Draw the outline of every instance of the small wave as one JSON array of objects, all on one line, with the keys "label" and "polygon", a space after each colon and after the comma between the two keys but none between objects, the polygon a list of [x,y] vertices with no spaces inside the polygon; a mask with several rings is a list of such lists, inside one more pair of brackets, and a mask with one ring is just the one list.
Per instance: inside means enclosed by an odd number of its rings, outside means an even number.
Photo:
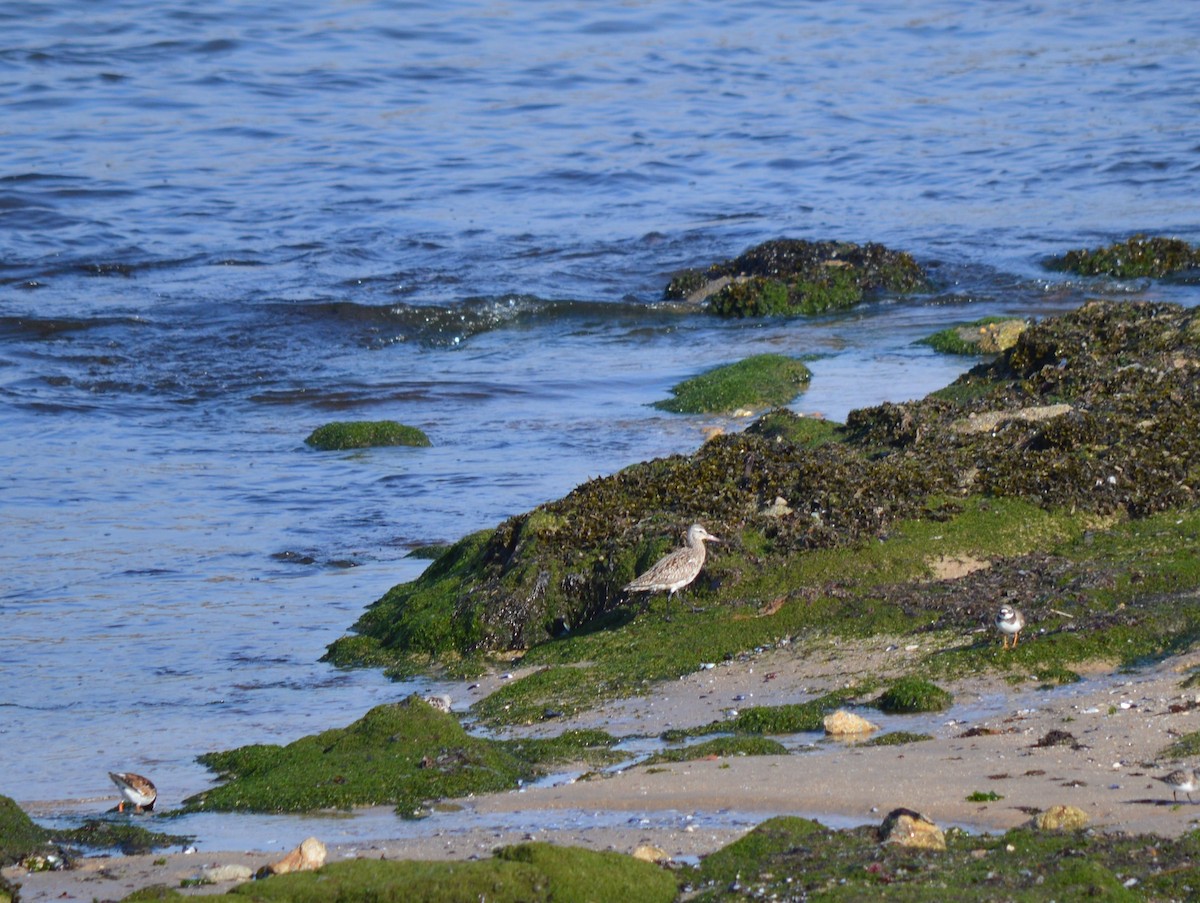
[{"label": "small wave", "polygon": [[452,305],[418,305],[405,303],[385,305],[365,305],[352,302],[330,302],[308,305],[303,308],[310,316],[322,317],[345,323],[362,324],[368,333],[362,338],[370,345],[379,346],[411,342],[433,348],[454,348],[474,336],[502,328],[552,322],[577,317],[612,319],[654,315],[658,307],[630,301],[618,302],[543,299],[532,295],[508,294],[496,297],[474,297]]}]

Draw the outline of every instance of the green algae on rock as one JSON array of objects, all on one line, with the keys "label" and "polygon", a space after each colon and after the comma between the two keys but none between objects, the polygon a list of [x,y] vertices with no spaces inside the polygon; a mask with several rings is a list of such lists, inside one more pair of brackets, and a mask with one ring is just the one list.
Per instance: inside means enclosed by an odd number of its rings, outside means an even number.
[{"label": "green algae on rock", "polygon": [[81,847],[96,850],[117,850],[127,855],[188,843],[193,837],[154,832],[140,826],[126,823],[113,823],[99,819],[89,819],[77,828],[46,829],[36,824],[8,797],[0,795],[0,866],[8,865],[30,856],[51,854],[62,855],[64,846],[68,851]]},{"label": "green algae on rock", "polygon": [[939,353],[961,355],[974,355],[995,354],[1013,347],[1019,336],[1029,325],[1025,320],[995,316],[982,318],[967,324],[949,327],[919,340],[917,344],[927,344]]},{"label": "green algae on rock", "polygon": [[[1171,595],[1200,586],[1190,531],[1200,530],[1194,487],[1200,476],[1200,314],[1174,305],[1095,302],[1027,329],[1012,348],[922,400],[857,410],[813,445],[767,431],[718,436],[694,452],[634,465],[451,546],[418,580],[393,589],[360,618],[354,635],[334,643],[327,657],[340,665],[381,665],[408,670],[514,649],[539,671],[510,683],[475,708],[485,720],[539,721],[548,708],[570,713],[612,696],[645,692],[646,681],[673,678],[745,650],[806,637],[942,632],[947,638],[918,665],[930,676],[993,668],[1028,674],[1066,674],[1081,661],[1132,662],[1180,648],[1200,635],[1198,607],[1171,604]],[[726,541],[712,550],[701,578],[684,592],[689,601],[669,624],[653,609],[640,615],[620,591],[640,567],[678,542],[679,532],[697,521]],[[1037,632],[1004,655],[985,633],[1001,590],[1011,590]],[[936,579],[933,561],[957,556],[981,562],[981,568],[952,580]]]},{"label": "green algae on rock", "polygon": [[291,812],[393,803],[402,817],[420,816],[427,801],[514,788],[520,781],[537,775],[541,764],[565,759],[609,761],[614,739],[599,731],[579,732],[553,740],[497,741],[468,735],[454,716],[438,711],[414,694],[399,703],[377,706],[351,725],[303,738],[285,746],[255,745],[201,755],[197,760],[226,780],[221,784],[184,800],[182,811],[230,811]]},{"label": "green algae on rock", "polygon": [[1200,831],[1176,839],[1083,831],[1043,832],[1020,827],[998,835],[975,835],[953,829],[946,830],[946,851],[933,852],[880,843],[877,826],[832,830],[807,819],[783,816],[765,821],[737,841],[705,857],[694,872],[686,871],[680,877],[695,889],[688,899],[705,903],[751,899],[792,899],[941,901],[949,898],[976,903],[1000,899],[1029,900],[1170,900],[1189,899],[1194,893],[1194,863],[1200,852]]},{"label": "green algae on rock", "polygon": [[797,446],[814,447],[838,440],[842,424],[816,416],[803,416],[785,408],[778,408],[764,414],[747,427],[746,432],[751,435],[757,435],[774,442],[788,442]]},{"label": "green algae on rock", "polygon": [[410,446],[425,447],[431,444],[427,435],[418,428],[391,421],[334,421],[316,428],[305,440],[306,444],[321,450],[340,450],[390,446]]},{"label": "green algae on rock", "polygon": [[910,293],[928,287],[926,274],[910,255],[873,243],[862,245],[833,241],[814,242],[784,238],[757,245],[737,257],[711,265],[705,270],[687,270],[675,275],[664,292],[668,300],[707,300],[710,312],[727,317],[810,314],[851,307],[864,299],[868,293],[883,291]]},{"label": "green algae on rock", "polygon": [[811,380],[811,371],[802,361],[779,354],[759,354],[735,363],[718,367],[679,383],[671,389],[674,398],[653,403],[658,409],[676,413],[728,413],[740,408],[775,407],[789,403]]},{"label": "green algae on rock", "polygon": [[688,746],[666,749],[653,754],[638,764],[643,767],[665,763],[684,762],[711,757],[727,758],[734,756],[789,755],[789,750],[781,743],[761,737],[734,736],[717,738]]},{"label": "green algae on rock", "polygon": [[175,835],[149,830],[141,826],[127,823],[116,823],[99,819],[88,819],[77,828],[54,831],[54,841],[74,847],[82,847],[94,850],[116,850],[125,855],[135,855],[174,846],[183,846],[194,840],[194,835]]},{"label": "green algae on rock", "polygon": [[51,834],[48,830],[39,826],[9,797],[0,795],[0,866],[9,865],[29,855],[40,852],[52,852],[53,848],[49,846]]},{"label": "green algae on rock", "polygon": [[876,704],[881,711],[892,714],[908,714],[941,711],[949,707],[952,702],[952,696],[948,691],[928,681],[916,677],[908,676],[893,682],[891,686],[881,694]]},{"label": "green algae on rock", "polygon": [[[333,863],[313,872],[294,872],[240,885],[229,891],[227,896],[285,903],[325,903],[329,901],[372,901],[376,903],[458,903],[465,900],[486,900],[492,903],[587,903],[591,901],[628,901],[632,903],[669,903],[677,898],[678,886],[673,874],[655,865],[618,853],[534,842],[499,848],[490,859],[463,861],[384,860],[363,858]],[[156,886],[126,897],[127,903],[161,900],[190,900],[195,898],[170,889]]]},{"label": "green algae on rock", "polygon": [[1083,275],[1105,275],[1121,278],[1151,277],[1159,278],[1183,271],[1200,268],[1200,249],[1179,239],[1136,235],[1126,241],[1095,249],[1072,250],[1061,256],[1050,258],[1046,264],[1051,269],[1068,271]]}]

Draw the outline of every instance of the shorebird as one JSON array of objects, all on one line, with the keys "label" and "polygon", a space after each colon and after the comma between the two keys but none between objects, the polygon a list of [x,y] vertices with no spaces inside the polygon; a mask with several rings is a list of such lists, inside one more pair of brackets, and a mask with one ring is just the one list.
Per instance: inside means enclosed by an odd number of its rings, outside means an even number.
[{"label": "shorebird", "polygon": [[1188,796],[1189,802],[1194,802],[1189,794],[1200,788],[1200,772],[1190,769],[1180,769],[1163,776],[1155,776],[1155,780],[1160,781],[1172,788],[1174,801],[1177,801],[1177,793],[1183,791]]},{"label": "shorebird", "polygon": [[157,793],[155,786],[148,778],[134,773],[115,773],[110,772],[109,777],[120,790],[122,799],[118,806],[118,811],[123,813],[123,808],[126,802],[133,804],[135,812],[148,811],[152,810],[156,801]]},{"label": "shorebird", "polygon": [[1004,648],[1008,648],[1008,635],[1013,637],[1012,648],[1016,648],[1020,633],[1025,624],[1025,619],[1022,613],[1014,607],[1007,605],[1002,605],[998,611],[995,620],[995,625],[1002,635],[1002,643]]},{"label": "shorebird", "polygon": [[692,582],[703,567],[706,557],[705,541],[720,542],[718,538],[712,535],[700,524],[694,524],[687,530],[686,545],[665,555],[646,571],[624,587],[625,592],[651,592],[668,591],[668,604],[676,592]]}]

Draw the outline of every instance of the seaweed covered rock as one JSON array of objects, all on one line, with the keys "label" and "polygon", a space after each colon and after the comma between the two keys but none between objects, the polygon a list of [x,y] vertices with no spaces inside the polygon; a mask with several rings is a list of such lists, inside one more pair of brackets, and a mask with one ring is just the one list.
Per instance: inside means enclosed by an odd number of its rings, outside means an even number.
[{"label": "seaweed covered rock", "polygon": [[1179,239],[1136,235],[1126,241],[1100,248],[1073,250],[1047,261],[1047,266],[1052,269],[1068,271],[1083,275],[1105,275],[1121,278],[1152,277],[1159,278],[1182,271],[1200,268],[1200,249]]},{"label": "seaweed covered rock", "polygon": [[920,401],[858,409],[821,444],[790,441],[785,431],[717,436],[691,455],[656,459],[583,484],[563,498],[514,517],[447,550],[418,580],[393,589],[359,620],[355,635],[334,643],[327,658],[342,665],[375,664],[406,657],[441,657],[529,647],[627,609],[621,588],[647,563],[677,543],[681,529],[697,521],[725,539],[687,594],[706,603],[753,599],[772,574],[787,575],[798,553],[854,547],[886,538],[898,522],[945,521],[974,500],[1013,499],[1046,511],[1067,511],[1112,521],[1193,505],[1200,465],[1200,313],[1165,304],[1094,302],[1025,330],[1014,347]]},{"label": "seaweed covered rock", "polygon": [[602,731],[569,731],[557,738],[501,741],[469,735],[455,717],[438,710],[415,694],[398,703],[376,706],[352,724],[299,739],[286,746],[260,744],[201,755],[197,760],[221,776],[225,783],[185,799],[182,811],[228,811],[293,812],[392,803],[403,818],[421,814],[426,801],[515,788],[520,781],[541,773],[546,762],[610,762],[615,739]]},{"label": "seaweed covered rock", "polygon": [[287,812],[391,803],[403,817],[413,817],[428,800],[511,788],[533,772],[528,763],[492,741],[469,736],[454,717],[437,711],[415,695],[397,704],[377,706],[351,725],[296,740],[287,746],[255,745],[203,755],[197,760],[226,779],[224,783],[184,800],[183,811],[236,811]]},{"label": "seaweed covered rock", "polygon": [[391,421],[334,421],[317,428],[305,439],[305,443],[320,450],[338,450],[390,446],[427,446],[431,444],[425,433],[418,428]]},{"label": "seaweed covered rock", "polygon": [[655,403],[656,408],[676,413],[726,413],[741,408],[762,408],[787,404],[808,384],[812,373],[802,361],[779,354],[759,354],[729,365],[721,366],[680,383],[672,388],[673,398]]},{"label": "seaweed covered rock", "polygon": [[875,243],[860,245],[848,242],[778,239],[755,246],[737,257],[712,265],[705,270],[687,270],[675,275],[664,292],[667,300],[707,301],[710,312],[727,317],[810,314],[851,307],[873,292],[886,291],[909,293],[927,287],[927,275],[911,256]]},{"label": "seaweed covered rock", "polygon": [[8,796],[0,796],[0,866],[9,865],[37,852],[46,852],[53,849],[49,844],[51,835],[49,831],[40,827]]}]

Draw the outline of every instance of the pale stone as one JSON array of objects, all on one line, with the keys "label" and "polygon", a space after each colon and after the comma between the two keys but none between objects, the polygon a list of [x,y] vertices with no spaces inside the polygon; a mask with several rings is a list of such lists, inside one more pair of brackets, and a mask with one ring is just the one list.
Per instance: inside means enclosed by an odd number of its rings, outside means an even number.
[{"label": "pale stone", "polygon": [[779,518],[793,513],[793,510],[782,496],[777,496],[771,504],[763,508],[760,513],[766,517]]},{"label": "pale stone", "polygon": [[1040,814],[1033,819],[1033,824],[1038,830],[1047,831],[1069,831],[1078,830],[1086,826],[1090,820],[1089,816],[1082,810],[1076,807],[1068,805],[1055,805]]},{"label": "pale stone", "polygon": [[992,354],[1006,350],[1016,344],[1019,337],[1029,325],[1025,321],[1018,319],[1011,319],[978,326],[965,326],[956,328],[955,333],[962,341],[976,345],[981,353]]},{"label": "pale stone", "polygon": [[296,871],[310,871],[319,869],[324,865],[327,854],[326,845],[313,836],[304,841],[282,859],[266,867],[271,874],[284,874]]},{"label": "pale stone", "polygon": [[1052,405],[1035,406],[1013,411],[995,411],[970,414],[966,419],[958,420],[951,427],[959,433],[977,433],[994,431],[1002,422],[1014,420],[1029,422],[1039,422],[1065,415],[1073,410],[1070,404],[1061,403]]},{"label": "pale stone", "polygon": [[914,848],[945,851],[946,847],[944,832],[929,819],[917,812],[902,807],[894,810],[886,817],[879,830],[880,843],[895,844]]},{"label": "pale stone", "polygon": [[228,864],[204,870],[204,878],[215,883],[220,883],[232,881],[247,881],[253,876],[253,871],[250,867],[240,864]]},{"label": "pale stone", "polygon": [[667,862],[671,860],[671,856],[664,850],[652,844],[643,843],[636,847],[631,854],[633,858],[648,862],[655,863]]},{"label": "pale stone", "polygon": [[425,697],[425,702],[435,709],[442,712],[449,713],[451,710],[452,701],[450,696],[442,694],[440,695],[430,695]]},{"label": "pale stone", "polygon": [[865,734],[879,729],[877,725],[858,715],[843,710],[839,710],[823,719],[824,729],[827,734],[840,736],[845,735]]}]

